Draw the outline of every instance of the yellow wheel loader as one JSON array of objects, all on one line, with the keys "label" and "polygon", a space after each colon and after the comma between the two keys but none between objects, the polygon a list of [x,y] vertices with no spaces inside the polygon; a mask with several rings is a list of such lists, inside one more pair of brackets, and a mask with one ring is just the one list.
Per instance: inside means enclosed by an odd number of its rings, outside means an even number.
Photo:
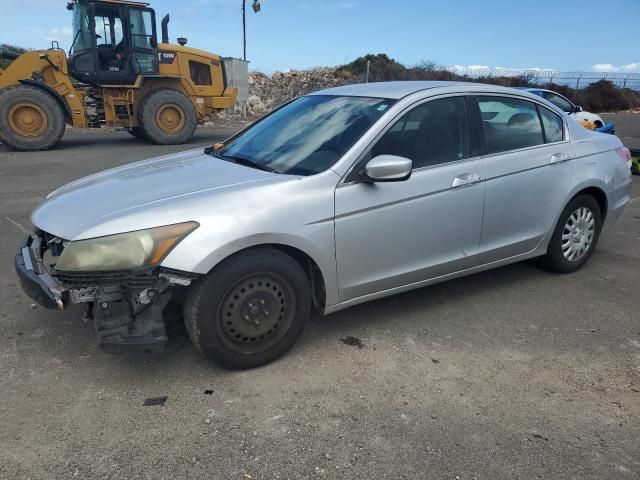
[{"label": "yellow wheel loader", "polygon": [[16,150],[29,151],[49,149],[57,144],[64,132],[66,124],[80,128],[108,126],[127,129],[134,137],[147,139],[158,144],[184,143],[190,139],[198,123],[208,120],[214,112],[231,107],[235,104],[237,88],[227,87],[223,61],[218,55],[186,46],[186,39],[178,38],[179,45],[169,44],[168,31],[169,14],[161,21],[162,41],[157,43],[155,12],[146,3],[118,0],[72,0],[67,5],[73,16],[73,41],[68,55],[54,43],[50,49],[33,51],[20,54],[0,50],[0,54],[13,60],[5,70],[0,69],[0,142]]}]

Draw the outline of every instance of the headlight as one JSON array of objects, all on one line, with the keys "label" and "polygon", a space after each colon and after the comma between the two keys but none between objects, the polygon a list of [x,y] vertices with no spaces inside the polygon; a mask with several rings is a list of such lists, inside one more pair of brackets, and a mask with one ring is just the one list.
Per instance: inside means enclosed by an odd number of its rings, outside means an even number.
[{"label": "headlight", "polygon": [[179,242],[200,225],[196,221],[177,224],[84,240],[68,242],[55,267],[58,271],[105,271],[122,270],[159,264]]}]

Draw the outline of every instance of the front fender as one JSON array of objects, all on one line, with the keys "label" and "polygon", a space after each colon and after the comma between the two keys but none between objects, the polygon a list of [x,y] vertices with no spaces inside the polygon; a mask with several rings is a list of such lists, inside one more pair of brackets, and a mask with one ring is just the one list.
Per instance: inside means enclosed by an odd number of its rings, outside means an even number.
[{"label": "front fender", "polygon": [[71,124],[72,121],[72,112],[70,107],[64,97],[59,93],[55,89],[48,85],[31,79],[22,79],[18,81],[23,84],[24,84],[38,88],[46,92],[54,98],[63,109],[65,113],[66,121]]},{"label": "front fender", "polygon": [[[162,266],[170,268],[204,274],[208,273],[217,265],[230,256],[248,248],[266,245],[284,246],[296,249],[306,254],[313,260],[320,270],[325,284],[327,305],[337,302],[337,278],[335,262],[335,254],[332,249],[325,251],[327,245],[333,246],[333,219],[326,222],[316,224],[314,232],[307,238],[291,234],[278,232],[262,233],[236,239],[217,247],[200,258],[189,254],[194,251],[189,245],[188,238],[182,243],[163,261]],[[205,239],[192,239],[192,241],[201,242]],[[312,237],[314,241],[307,240]],[[205,245],[211,243],[204,241]]]}]

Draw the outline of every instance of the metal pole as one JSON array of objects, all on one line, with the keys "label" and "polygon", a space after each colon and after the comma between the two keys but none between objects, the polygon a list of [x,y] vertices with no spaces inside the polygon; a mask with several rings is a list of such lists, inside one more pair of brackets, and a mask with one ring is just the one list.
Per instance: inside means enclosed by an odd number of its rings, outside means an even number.
[{"label": "metal pole", "polygon": [[370,65],[370,60],[367,60],[366,71],[366,83],[369,83]]},{"label": "metal pole", "polygon": [[246,51],[246,0],[243,0],[242,7],[242,13],[243,35],[243,60],[245,61],[247,60]]}]

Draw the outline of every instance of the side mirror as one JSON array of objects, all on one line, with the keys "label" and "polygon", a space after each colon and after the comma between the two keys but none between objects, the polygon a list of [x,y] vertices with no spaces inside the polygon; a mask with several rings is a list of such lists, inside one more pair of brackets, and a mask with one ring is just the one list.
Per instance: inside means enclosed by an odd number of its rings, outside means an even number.
[{"label": "side mirror", "polygon": [[575,108],[575,112],[582,112],[583,110],[584,109],[580,106],[577,106],[576,104]]},{"label": "side mirror", "polygon": [[412,170],[412,160],[407,158],[393,155],[380,155],[368,161],[359,176],[360,180],[366,182],[391,182],[407,180],[411,176]]}]

